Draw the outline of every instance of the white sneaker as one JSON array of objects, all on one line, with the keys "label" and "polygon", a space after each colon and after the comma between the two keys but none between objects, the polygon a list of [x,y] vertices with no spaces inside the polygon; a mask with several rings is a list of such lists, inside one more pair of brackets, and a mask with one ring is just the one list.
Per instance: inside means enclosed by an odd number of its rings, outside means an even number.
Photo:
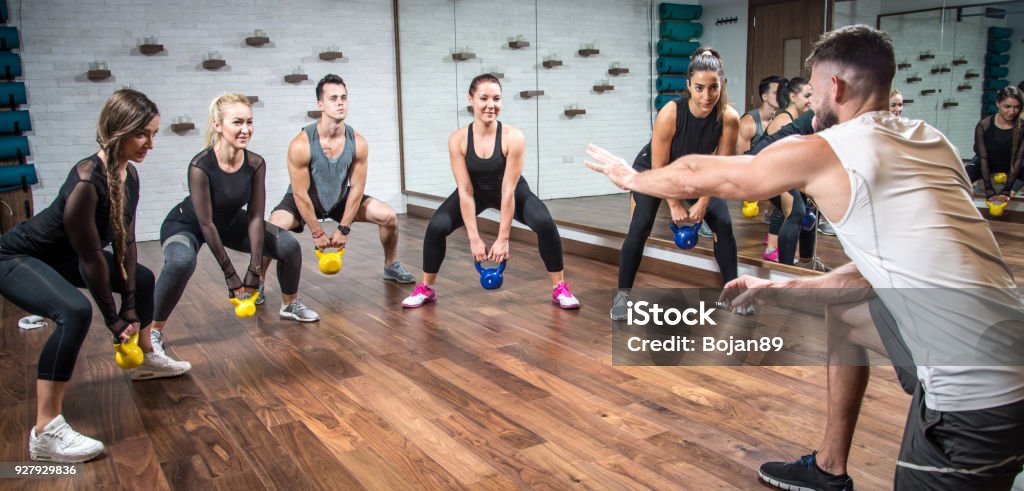
[{"label": "white sneaker", "polygon": [[171,377],[182,375],[191,369],[191,364],[186,361],[178,361],[174,360],[165,354],[166,353],[153,352],[144,354],[144,359],[141,365],[133,370],[132,375],[132,380],[142,380]]},{"label": "white sneaker", "polygon": [[161,353],[165,353],[164,344],[162,340],[163,335],[161,330],[155,329],[151,329],[150,336],[151,344],[154,351]]},{"label": "white sneaker", "polygon": [[281,318],[295,320],[301,322],[315,322],[320,320],[319,314],[305,306],[301,301],[301,298],[297,298],[287,305],[283,305],[279,313]]},{"label": "white sneaker", "polygon": [[84,436],[71,428],[62,415],[59,415],[46,425],[42,434],[36,435],[35,427],[31,429],[29,444],[30,458],[35,461],[42,461],[72,463],[80,463],[90,460],[103,452],[104,446],[100,441]]}]

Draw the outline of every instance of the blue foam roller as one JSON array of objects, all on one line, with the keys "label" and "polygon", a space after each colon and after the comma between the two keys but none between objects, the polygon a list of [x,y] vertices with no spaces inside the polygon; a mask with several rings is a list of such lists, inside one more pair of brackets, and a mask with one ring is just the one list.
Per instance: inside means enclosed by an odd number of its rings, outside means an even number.
[{"label": "blue foam roller", "polygon": [[679,97],[675,95],[659,94],[661,95],[656,96],[655,101],[655,108],[660,111],[662,107],[672,100],[673,100]]},{"label": "blue foam roller", "polygon": [[1001,39],[992,39],[988,41],[988,52],[998,54],[1004,53],[1010,50],[1012,45],[1009,40]]},{"label": "blue foam roller", "polygon": [[1012,36],[1013,32],[1013,28],[1002,27],[998,27],[994,26],[988,28],[988,39],[1007,39]]},{"label": "blue foam roller", "polygon": [[4,137],[0,137],[0,159],[17,158],[21,153],[21,156],[25,156],[29,155],[29,145],[28,138],[24,136],[6,136]]},{"label": "blue foam roller", "polygon": [[989,115],[994,114],[998,112],[997,106],[994,104],[984,104],[982,108],[982,115]]},{"label": "blue foam roller", "polygon": [[659,57],[656,62],[656,69],[659,74],[687,74],[689,62],[689,57]]},{"label": "blue foam roller", "polygon": [[993,90],[997,91],[1003,89],[1009,85],[1009,81],[1005,80],[995,79],[991,79],[983,81],[983,90]]},{"label": "blue foam roller", "polygon": [[9,191],[20,187],[23,185],[33,185],[38,183],[38,178],[33,164],[0,166],[0,191]]},{"label": "blue foam roller", "polygon": [[985,104],[993,104],[996,102],[997,94],[995,91],[985,91],[982,96],[982,102]]},{"label": "blue foam roller", "polygon": [[665,40],[659,40],[657,44],[657,52],[659,56],[690,56],[700,47],[700,43],[696,42],[689,42]]},{"label": "blue foam roller", "polygon": [[0,49],[7,50],[20,48],[20,41],[18,35],[18,31],[16,27],[4,26],[0,28]]},{"label": "blue foam roller", "polygon": [[999,78],[1006,77],[1009,72],[1009,68],[1004,66],[985,66],[985,76],[988,78]]},{"label": "blue foam roller", "polygon": [[0,76],[6,76],[9,69],[11,77],[20,77],[22,74],[22,67],[20,57],[20,55],[16,53],[6,52],[0,52]]},{"label": "blue foam roller", "polygon": [[660,92],[681,92],[686,90],[687,78],[682,76],[659,76],[656,80],[656,90]]},{"label": "blue foam roller", "polygon": [[0,83],[0,106],[8,104],[12,95],[15,104],[27,104],[27,99],[25,85],[23,82],[11,82],[7,83]]},{"label": "blue foam roller", "polygon": [[703,7],[700,5],[675,4],[669,3],[663,3],[659,5],[659,16],[660,20],[693,20],[698,19],[702,16]]},{"label": "blue foam roller", "polygon": [[1010,58],[1009,54],[987,54],[985,58],[985,65],[1003,65],[1007,64]]},{"label": "blue foam roller", "polygon": [[659,33],[660,37],[678,41],[687,41],[693,38],[698,38],[702,35],[703,29],[702,24],[694,22],[661,22],[659,29]]},{"label": "blue foam roller", "polygon": [[0,111],[0,133],[19,133],[32,130],[31,123],[28,110],[20,110],[18,111]]}]

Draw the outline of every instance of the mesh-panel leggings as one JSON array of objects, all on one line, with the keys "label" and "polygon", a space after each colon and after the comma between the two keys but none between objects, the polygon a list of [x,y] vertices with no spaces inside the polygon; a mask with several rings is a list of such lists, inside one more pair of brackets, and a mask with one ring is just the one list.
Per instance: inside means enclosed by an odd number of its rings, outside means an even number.
[{"label": "mesh-panel leggings", "polygon": [[771,216],[770,233],[778,236],[779,264],[793,264],[798,242],[801,259],[812,259],[815,237],[815,230],[805,231],[802,228],[804,218],[807,213],[807,208],[802,193],[795,188],[787,192],[793,197],[793,205],[789,217],[784,217],[782,210],[781,199],[777,196],[770,199],[775,208]]},{"label": "mesh-panel leggings", "polygon": [[[30,313],[52,319],[56,326],[44,345],[38,361],[38,379],[65,382],[71,379],[79,350],[89,330],[92,319],[92,308],[89,301],[79,288],[86,288],[77,257],[51,265],[32,256],[0,254],[0,294],[20,308]],[[136,264],[136,313],[143,328],[151,323],[153,315],[154,274],[142,264]],[[103,251],[108,265],[112,291],[119,294],[124,292],[125,285],[111,252]]]},{"label": "mesh-panel leggings", "polygon": [[[513,218],[526,225],[537,234],[539,252],[548,272],[558,272],[563,270],[562,246],[558,230],[547,208],[537,196],[533,194],[525,180],[520,180],[515,189],[515,207]],[[434,274],[438,273],[446,253],[446,237],[464,225],[460,204],[460,198],[456,189],[437,209],[429,222],[424,239],[423,272]],[[473,194],[477,214],[488,208],[500,208],[500,194],[487,193],[478,191]]]},{"label": "mesh-panel leggings", "polygon": [[[162,241],[164,264],[156,285],[154,320],[166,321],[180,299],[190,278],[195,270],[198,252],[203,243],[200,239],[202,235],[197,226],[196,231],[178,231]],[[268,230],[264,232],[263,255],[277,260],[276,268],[282,294],[292,295],[298,292],[301,269],[302,256],[300,246],[291,233],[281,231],[275,234]],[[220,237],[224,247],[245,253],[251,250],[249,243],[248,234],[243,221],[236,221],[242,225],[229,227]],[[245,264],[239,270],[244,276]]]},{"label": "mesh-panel leggings", "polygon": [[[627,236],[622,246],[620,257],[618,288],[623,289],[632,288],[642,259],[645,244],[652,231],[658,211],[664,200],[633,192],[632,195],[635,205]],[[737,244],[733,231],[731,218],[726,202],[718,198],[711,198],[704,219],[717,238],[714,244],[714,253],[724,283],[737,278]],[[697,200],[687,200],[690,205]]]}]

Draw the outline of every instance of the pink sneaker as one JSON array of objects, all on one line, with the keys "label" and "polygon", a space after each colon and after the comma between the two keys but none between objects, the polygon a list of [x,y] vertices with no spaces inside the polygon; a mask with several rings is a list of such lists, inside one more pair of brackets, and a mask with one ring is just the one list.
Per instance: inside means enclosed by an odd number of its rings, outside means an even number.
[{"label": "pink sneaker", "polygon": [[427,303],[436,302],[436,291],[426,284],[421,284],[417,286],[412,295],[403,300],[402,305],[403,308],[417,308]]},{"label": "pink sneaker", "polygon": [[576,299],[566,283],[563,281],[556,286],[553,290],[552,297],[552,303],[556,304],[563,309],[580,309],[580,302]]},{"label": "pink sneaker", "polygon": [[779,262],[779,253],[777,247],[769,250],[763,254],[763,259],[766,261],[775,262]]}]

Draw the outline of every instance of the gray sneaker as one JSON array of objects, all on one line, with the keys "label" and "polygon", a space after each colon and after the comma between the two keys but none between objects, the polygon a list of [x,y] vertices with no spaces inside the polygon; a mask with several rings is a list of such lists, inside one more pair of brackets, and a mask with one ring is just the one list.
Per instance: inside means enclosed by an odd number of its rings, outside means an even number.
[{"label": "gray sneaker", "polygon": [[835,236],[836,234],[832,226],[829,222],[825,220],[821,220],[818,226],[818,231],[822,234],[828,236]]},{"label": "gray sneaker", "polygon": [[143,363],[138,367],[134,369],[131,375],[132,380],[144,380],[178,376],[188,372],[191,368],[191,364],[186,361],[180,361],[174,360],[164,353],[155,352],[145,353]]},{"label": "gray sneaker", "polygon": [[155,329],[151,329],[150,335],[150,339],[152,347],[154,352],[163,353],[165,352],[164,345],[162,338],[163,337],[162,330]]},{"label": "gray sneaker", "polygon": [[318,314],[307,307],[301,302],[301,298],[297,298],[294,301],[282,307],[280,311],[280,316],[281,318],[294,320],[300,322],[315,322],[321,320]]},{"label": "gray sneaker", "polygon": [[255,302],[256,305],[261,305],[265,303],[264,287],[264,283],[262,281],[259,283],[258,292],[259,294]]},{"label": "gray sneaker", "polygon": [[627,303],[629,299],[629,292],[620,290],[616,292],[610,312],[610,316],[613,321],[624,321],[627,317]]},{"label": "gray sneaker", "polygon": [[708,226],[706,222],[702,222],[701,226],[698,232],[699,237],[706,238],[713,238],[713,233]]},{"label": "gray sneaker", "polygon": [[395,281],[399,283],[409,284],[415,282],[415,277],[402,266],[400,262],[396,261],[390,266],[384,269],[383,279]]}]

